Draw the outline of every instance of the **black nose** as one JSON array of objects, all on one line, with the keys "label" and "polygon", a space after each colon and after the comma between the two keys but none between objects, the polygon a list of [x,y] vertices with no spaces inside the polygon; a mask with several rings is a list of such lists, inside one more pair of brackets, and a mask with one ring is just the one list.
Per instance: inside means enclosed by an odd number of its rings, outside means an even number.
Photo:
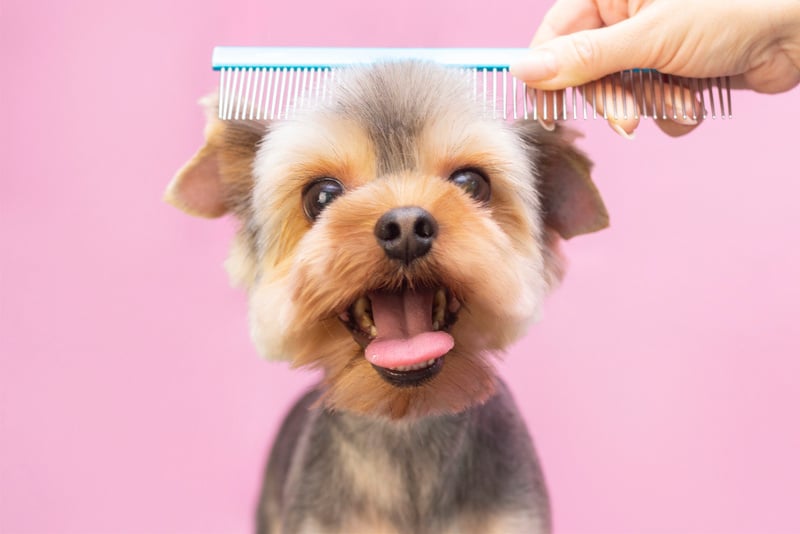
[{"label": "black nose", "polygon": [[406,264],[428,253],[438,231],[437,223],[431,214],[422,208],[414,206],[393,208],[380,217],[376,224],[374,232],[378,242],[390,258],[401,260]]}]

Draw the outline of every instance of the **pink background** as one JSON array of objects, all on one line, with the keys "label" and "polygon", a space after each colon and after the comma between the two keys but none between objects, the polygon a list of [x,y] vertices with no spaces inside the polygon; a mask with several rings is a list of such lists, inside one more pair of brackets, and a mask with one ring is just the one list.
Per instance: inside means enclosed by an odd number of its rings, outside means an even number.
[{"label": "pink background", "polygon": [[[244,295],[229,288],[221,266],[233,228],[230,221],[209,222],[188,218],[159,201],[169,178],[202,142],[202,115],[194,101],[215,87],[208,61],[214,44],[410,46],[525,46],[549,3],[513,0],[468,8],[463,1],[377,3],[371,0],[266,3],[249,0],[103,2],[96,0],[43,3],[3,0],[0,10],[0,46],[3,52],[0,174],[0,532],[189,533],[248,532],[266,448],[286,407],[315,376],[259,360],[247,337]],[[689,137],[673,141],[646,123],[635,142],[626,142],[601,123],[578,124],[588,135],[580,143],[596,161],[596,179],[612,214],[612,229],[567,244],[572,267],[562,288],[549,300],[545,320],[512,350],[502,368],[535,435],[550,485],[557,533],[800,533],[800,387],[800,338],[796,319],[800,292],[800,174],[797,170],[800,101],[797,90],[776,97],[736,93],[734,122],[711,121]]]}]

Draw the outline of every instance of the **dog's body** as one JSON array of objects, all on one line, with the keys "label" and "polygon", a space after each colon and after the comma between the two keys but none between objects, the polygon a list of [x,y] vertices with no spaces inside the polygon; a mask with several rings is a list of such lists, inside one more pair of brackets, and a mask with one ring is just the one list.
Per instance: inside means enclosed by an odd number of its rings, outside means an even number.
[{"label": "dog's body", "polygon": [[319,392],[311,392],[297,404],[284,423],[270,458],[259,510],[259,532],[337,532],[360,533],[473,534],[546,532],[549,527],[549,510],[543,477],[525,426],[507,389],[501,383],[497,394],[484,403],[456,414],[432,416],[399,423],[350,413],[310,409]]},{"label": "dog's body", "polygon": [[531,441],[507,389],[494,373],[490,358],[519,337],[538,314],[543,297],[562,277],[558,240],[605,227],[608,215],[589,177],[589,164],[564,135],[529,123],[510,126],[489,118],[473,99],[461,73],[428,64],[402,61],[353,69],[340,75],[332,102],[276,124],[209,119],[206,144],[180,172],[167,191],[167,200],[192,214],[211,217],[233,212],[242,222],[228,265],[232,279],[249,291],[252,338],[262,354],[323,369],[323,383],[295,406],[282,428],[271,455],[259,510],[260,533],[331,533],[548,532],[550,523],[546,491]]}]

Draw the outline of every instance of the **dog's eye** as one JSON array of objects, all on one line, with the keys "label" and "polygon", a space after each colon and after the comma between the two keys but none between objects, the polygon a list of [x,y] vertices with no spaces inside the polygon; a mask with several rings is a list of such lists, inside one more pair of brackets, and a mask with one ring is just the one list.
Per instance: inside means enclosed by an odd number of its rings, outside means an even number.
[{"label": "dog's eye", "polygon": [[336,178],[319,178],[306,187],[303,192],[303,206],[306,216],[313,222],[324,209],[340,195],[344,192],[343,186]]},{"label": "dog's eye", "polygon": [[473,198],[480,202],[486,202],[490,199],[491,193],[491,188],[488,179],[480,172],[474,169],[462,169],[455,172],[450,176],[449,180],[462,189]]}]

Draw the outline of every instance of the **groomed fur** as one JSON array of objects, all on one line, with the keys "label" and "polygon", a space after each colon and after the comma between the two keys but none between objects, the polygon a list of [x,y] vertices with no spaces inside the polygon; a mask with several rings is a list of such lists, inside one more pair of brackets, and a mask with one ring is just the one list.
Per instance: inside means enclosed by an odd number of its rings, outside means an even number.
[{"label": "groomed fur", "polygon": [[[260,525],[264,532],[529,532],[549,531],[547,496],[533,447],[508,393],[496,377],[491,362],[537,318],[546,293],[560,281],[564,268],[558,249],[559,240],[605,227],[609,218],[589,175],[590,162],[572,146],[570,133],[545,131],[534,123],[506,124],[488,117],[471,99],[471,90],[460,73],[430,64],[404,61],[351,69],[338,76],[332,102],[278,123],[217,121],[212,100],[206,144],[169,185],[167,200],[191,214],[209,217],[232,213],[242,222],[226,266],[234,282],[248,290],[251,336],[262,355],[323,370],[323,382],[313,394],[304,398],[285,423],[271,458],[261,506]],[[398,387],[380,377],[340,318],[358,298],[373,291],[445,287],[460,304],[457,321],[448,328],[455,342],[438,373],[413,387]],[[376,239],[376,221],[392,209],[411,206],[424,209],[435,219],[439,231],[428,253],[407,264],[389,258]],[[302,195],[308,185],[324,176],[337,179],[346,189],[313,221],[304,213]],[[455,171],[478,168],[491,185],[491,198],[478,202],[449,179]]]},{"label": "groomed fur", "polygon": [[[545,293],[561,276],[556,234],[565,228],[544,227],[547,200],[540,197],[544,165],[576,167],[558,170],[560,176],[588,185],[588,162],[559,137],[526,125],[521,133],[484,115],[471,101],[469,88],[460,74],[431,65],[392,63],[349,71],[340,81],[332,104],[308,112],[297,119],[274,124],[259,143],[252,142],[253,122],[226,122],[222,137],[211,127],[210,142],[224,161],[234,159],[252,165],[251,197],[231,205],[244,222],[228,265],[233,279],[250,290],[251,332],[258,350],[268,358],[291,359],[294,364],[322,367],[328,386],[324,401],[331,407],[398,417],[458,411],[487,399],[494,392],[491,357],[516,339],[537,316]],[[395,288],[403,285],[446,285],[464,305],[452,332],[457,343],[440,375],[421,387],[403,391],[388,384],[377,375],[336,316],[361,295],[375,288]],[[376,220],[390,208],[409,205],[422,207],[434,215],[441,230],[431,254],[407,268],[398,268],[376,245],[373,230]],[[313,225],[303,214],[300,195],[306,184],[322,176],[336,177],[348,192],[332,204]],[[466,167],[481,168],[491,181],[492,197],[488,205],[480,205],[446,179],[453,171]],[[228,165],[221,172],[225,176],[241,190],[241,170]],[[243,140],[251,140],[252,159],[241,157]],[[559,157],[538,160],[552,144]],[[594,204],[587,213],[596,213],[597,195],[588,197]]]}]

